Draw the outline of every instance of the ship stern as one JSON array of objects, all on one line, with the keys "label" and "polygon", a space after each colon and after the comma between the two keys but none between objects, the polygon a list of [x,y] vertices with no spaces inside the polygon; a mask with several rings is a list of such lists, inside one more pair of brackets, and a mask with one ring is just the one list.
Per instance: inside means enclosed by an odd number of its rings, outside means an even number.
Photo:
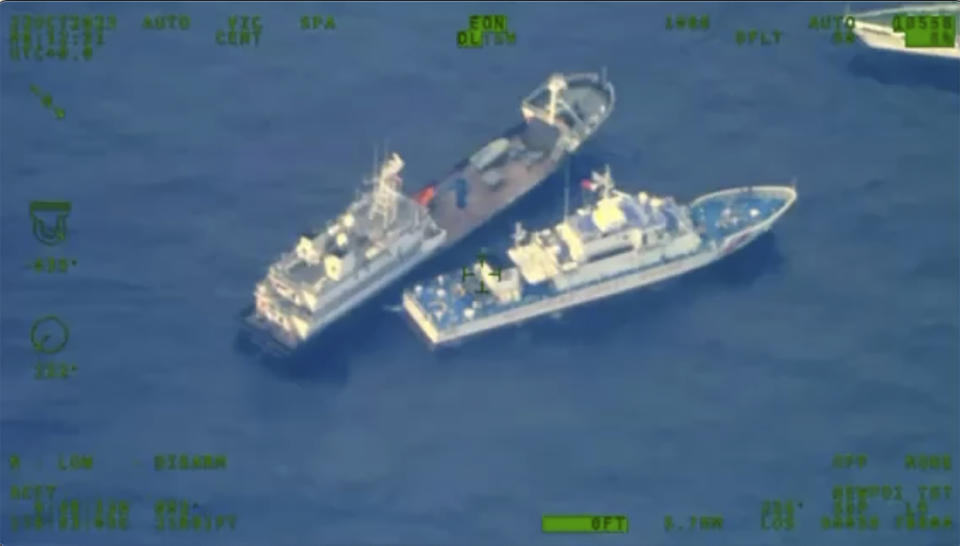
[{"label": "ship stern", "polygon": [[409,319],[432,346],[436,346],[442,342],[440,334],[436,326],[431,319],[428,311],[423,307],[418,299],[412,291],[406,290],[403,294],[403,307]]}]

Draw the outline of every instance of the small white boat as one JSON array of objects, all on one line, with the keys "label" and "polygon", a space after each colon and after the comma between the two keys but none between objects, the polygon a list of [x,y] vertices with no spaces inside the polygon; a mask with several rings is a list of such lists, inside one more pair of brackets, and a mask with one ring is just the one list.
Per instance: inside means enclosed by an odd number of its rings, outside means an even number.
[{"label": "small white boat", "polygon": [[[956,59],[960,60],[960,43],[956,28],[957,16],[960,12],[960,5],[956,2],[943,3],[908,5],[859,13],[851,13],[854,19],[853,31],[863,43],[872,48],[917,55]],[[907,44],[906,32],[907,24],[907,17],[913,17],[910,24],[916,29],[923,32],[932,32],[933,23],[937,25],[939,38],[952,35],[952,45],[919,47]],[[951,28],[944,29],[942,25],[944,16],[950,17]]]}]

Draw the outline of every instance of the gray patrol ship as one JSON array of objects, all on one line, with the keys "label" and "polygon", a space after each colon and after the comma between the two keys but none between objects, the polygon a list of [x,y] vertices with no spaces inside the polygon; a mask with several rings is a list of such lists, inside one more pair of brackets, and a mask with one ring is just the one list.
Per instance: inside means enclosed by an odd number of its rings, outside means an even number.
[{"label": "gray patrol ship", "polygon": [[399,174],[405,163],[395,152],[383,162],[373,177],[373,190],[365,193],[323,231],[303,234],[295,247],[270,266],[267,276],[256,286],[254,311],[247,317],[247,324],[267,334],[280,346],[267,344],[269,348],[284,350],[292,349],[429,256],[444,240],[446,235],[429,216],[422,206],[399,192],[402,181]]},{"label": "gray patrol ship", "polygon": [[603,74],[554,74],[522,102],[523,121],[460,162],[440,182],[427,185],[412,197],[401,195],[399,174],[404,162],[395,154],[382,164],[374,179],[374,189],[349,206],[347,212],[321,232],[303,235],[294,249],[271,266],[267,275],[256,287],[254,307],[245,320],[249,330],[270,336],[257,336],[260,346],[285,354],[382,289],[441,248],[456,243],[551,175],[568,154],[572,153],[602,125],[612,111],[615,102],[614,89]]}]

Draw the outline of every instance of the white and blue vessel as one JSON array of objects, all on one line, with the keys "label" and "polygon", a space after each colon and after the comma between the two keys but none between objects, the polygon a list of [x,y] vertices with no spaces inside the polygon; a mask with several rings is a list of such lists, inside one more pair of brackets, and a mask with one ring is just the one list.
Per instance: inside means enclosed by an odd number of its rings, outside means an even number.
[{"label": "white and blue vessel", "polygon": [[794,185],[771,185],[736,188],[705,194],[687,205],[678,205],[673,199],[650,196],[643,192],[633,196],[616,189],[608,167],[604,173],[595,173],[583,185],[596,193],[595,202],[567,216],[553,228],[527,234],[519,223],[514,234],[514,244],[507,253],[514,266],[498,269],[484,260],[459,272],[442,275],[404,291],[403,309],[434,347],[476,334],[658,282],[710,264],[744,246],[769,229],[793,204],[797,196]]}]

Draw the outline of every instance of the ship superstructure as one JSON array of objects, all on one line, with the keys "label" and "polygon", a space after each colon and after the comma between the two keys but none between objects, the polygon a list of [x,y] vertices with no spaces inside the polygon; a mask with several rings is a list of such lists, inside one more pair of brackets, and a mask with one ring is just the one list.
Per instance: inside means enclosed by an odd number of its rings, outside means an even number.
[{"label": "ship superstructure", "polygon": [[603,173],[595,172],[584,185],[597,193],[595,202],[566,217],[551,229],[528,233],[518,223],[508,255],[514,266],[499,269],[484,261],[462,271],[439,276],[404,292],[403,307],[411,319],[434,346],[667,279],[710,263],[742,247],[767,230],[796,200],[796,190],[790,186],[756,186],[726,190],[705,195],[686,206],[677,204],[672,197],[654,197],[642,192],[633,196],[616,189],[609,168]]},{"label": "ship superstructure", "polygon": [[437,183],[426,185],[415,198],[427,206],[438,225],[448,233],[446,245],[453,245],[550,176],[568,155],[576,151],[607,120],[615,105],[615,87],[606,79],[605,70],[600,73],[553,74],[522,101],[521,110],[524,121],[484,145],[474,154],[458,163],[454,170]]},{"label": "ship superstructure", "polygon": [[260,332],[268,333],[279,348],[292,349],[419,263],[441,245],[446,236],[421,205],[401,193],[403,160],[395,152],[384,160],[370,180],[371,190],[363,193],[336,219],[328,223],[324,229],[302,234],[295,247],[270,266],[268,274],[255,288],[255,307],[246,322]]},{"label": "ship superstructure", "polygon": [[442,247],[460,240],[552,174],[567,155],[573,152],[599,128],[612,112],[615,101],[613,85],[601,74],[554,74],[522,101],[523,121],[460,162],[438,183],[428,184],[412,198],[401,195],[399,174],[404,162],[395,154],[382,164],[373,179],[374,190],[365,194],[342,215],[321,231],[304,234],[292,251],[282,255],[255,289],[255,306],[245,320],[255,334],[268,332],[270,337],[256,336],[257,344],[287,352],[383,288]]},{"label": "ship superstructure", "polygon": [[[925,4],[907,4],[897,7],[850,14],[854,20],[854,32],[868,47],[908,54],[955,59],[960,59],[960,33],[956,33],[956,21],[960,11],[960,5],[956,2]],[[907,47],[906,32],[914,30],[933,34],[939,42],[939,47]]]}]

